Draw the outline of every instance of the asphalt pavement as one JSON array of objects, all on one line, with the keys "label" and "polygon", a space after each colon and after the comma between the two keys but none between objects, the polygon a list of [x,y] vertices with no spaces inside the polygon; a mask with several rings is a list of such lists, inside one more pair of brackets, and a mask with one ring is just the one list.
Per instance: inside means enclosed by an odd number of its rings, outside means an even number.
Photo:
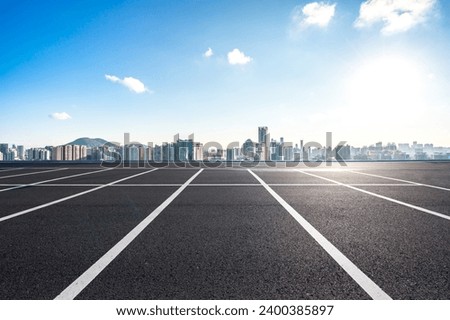
[{"label": "asphalt pavement", "polygon": [[450,299],[450,163],[351,163],[347,166],[283,168],[158,168],[123,168],[107,169],[99,167],[0,168],[0,299],[326,299]]}]

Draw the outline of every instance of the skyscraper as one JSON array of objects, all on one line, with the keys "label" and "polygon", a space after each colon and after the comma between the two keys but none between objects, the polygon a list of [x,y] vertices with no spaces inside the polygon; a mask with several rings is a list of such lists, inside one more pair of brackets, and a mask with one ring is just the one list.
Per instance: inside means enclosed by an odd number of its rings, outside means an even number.
[{"label": "skyscraper", "polygon": [[268,127],[258,127],[258,143],[261,144],[265,145],[266,140],[266,136],[268,132]]},{"label": "skyscraper", "polygon": [[18,158],[21,160],[25,160],[25,149],[23,145],[18,145],[17,148]]},{"label": "skyscraper", "polygon": [[173,144],[174,148],[174,151],[175,161],[180,161],[184,162],[193,160],[194,148],[194,144],[192,140],[190,139],[183,140],[178,138],[178,140]]},{"label": "skyscraper", "polygon": [[264,160],[265,161],[270,160],[270,154],[269,150],[270,140],[270,136],[268,133],[268,127],[264,126],[265,127],[258,127],[258,148],[257,153],[260,160]]},{"label": "skyscraper", "polygon": [[6,143],[0,143],[0,153],[4,154],[3,155],[3,160],[6,160],[7,152],[8,154],[9,145]]},{"label": "skyscraper", "polygon": [[66,145],[62,148],[64,148],[63,155],[63,160],[68,161],[72,161],[73,159],[73,152],[72,145]]}]

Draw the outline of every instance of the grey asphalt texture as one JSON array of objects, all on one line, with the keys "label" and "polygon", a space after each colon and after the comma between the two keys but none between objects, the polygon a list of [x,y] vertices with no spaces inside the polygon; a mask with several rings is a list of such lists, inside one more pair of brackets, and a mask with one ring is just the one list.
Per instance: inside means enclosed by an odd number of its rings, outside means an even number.
[{"label": "grey asphalt texture", "polygon": [[[232,168],[207,168],[202,172],[78,295],[75,299],[371,299],[358,284],[246,169]],[[66,166],[67,170],[42,173],[53,168],[27,168],[7,171],[0,167],[0,218],[95,188],[89,184],[102,185],[145,172],[140,176],[0,222],[0,299],[53,299],[89,268],[199,170],[162,168],[152,172],[148,169],[116,169],[10,190],[8,185],[27,184],[103,169]],[[439,217],[287,168],[257,168],[251,169],[387,294],[394,299],[450,299],[450,220]],[[365,184],[358,188],[450,216],[450,191],[357,174],[350,170],[442,187],[450,189],[450,163],[412,162],[408,163],[349,163],[347,167],[321,165],[316,168],[301,167],[305,172],[346,184]]]}]

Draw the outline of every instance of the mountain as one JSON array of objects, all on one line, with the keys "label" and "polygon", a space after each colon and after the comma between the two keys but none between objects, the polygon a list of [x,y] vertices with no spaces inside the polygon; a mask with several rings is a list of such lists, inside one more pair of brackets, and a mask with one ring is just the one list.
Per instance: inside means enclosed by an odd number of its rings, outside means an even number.
[{"label": "mountain", "polygon": [[91,148],[96,147],[102,146],[109,141],[99,138],[94,138],[94,139],[86,137],[82,137],[84,138],[79,138],[69,143],[66,144],[69,145],[84,145]]}]

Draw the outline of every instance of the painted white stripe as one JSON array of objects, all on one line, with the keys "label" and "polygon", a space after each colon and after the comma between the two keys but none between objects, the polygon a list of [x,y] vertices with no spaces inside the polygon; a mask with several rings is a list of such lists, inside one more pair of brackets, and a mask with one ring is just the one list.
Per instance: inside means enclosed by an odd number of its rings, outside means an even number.
[{"label": "painted white stripe", "polygon": [[426,213],[445,219],[450,221],[450,216],[434,211],[414,205],[388,197],[372,192],[362,189],[346,184],[327,178],[307,172],[301,171],[303,170],[298,170],[298,172],[321,179],[338,184],[338,185],[346,187],[351,189],[357,191],[376,197],[395,203],[401,205]]},{"label": "painted white stripe", "polygon": [[19,167],[21,168],[16,168],[4,169],[0,169],[0,173],[5,172],[20,170],[22,170],[25,168],[23,167]]},{"label": "painted white stripe", "polygon": [[353,173],[358,174],[375,177],[385,179],[402,182],[408,183],[413,185],[426,187],[431,188],[433,188],[446,191],[450,191],[450,188],[448,188],[432,185],[419,183],[407,180],[400,179],[396,178],[389,177],[378,175],[366,173],[365,172],[351,171]]},{"label": "painted white stripe", "polygon": [[243,183],[244,184],[234,183],[225,183],[209,184],[201,183],[199,184],[192,184],[188,187],[261,187],[261,185],[256,183],[251,183],[247,184]]},{"label": "painted white stripe", "polygon": [[113,169],[111,168],[107,169],[103,169],[96,171],[87,172],[78,174],[61,177],[42,181],[37,182],[29,184],[20,184],[10,188],[0,190],[0,192],[3,192],[32,186],[38,186],[45,183],[50,182],[61,180],[87,175],[108,171]]},{"label": "painted white stripe", "polygon": [[181,184],[116,184],[118,185],[113,185],[113,187],[179,187],[183,185]]},{"label": "painted white stripe", "polygon": [[188,180],[168,198],[133,229],[113,247],[64,290],[54,299],[56,300],[69,300],[73,299],[97,277],[121,252],[146,228],[170,203],[195,179],[204,169],[201,169]]},{"label": "painted white stripe", "polygon": [[389,183],[385,184],[379,183],[355,183],[353,184],[347,184],[350,186],[363,186],[382,187],[390,187],[394,186],[409,187],[417,187],[417,185],[404,183],[403,184]]},{"label": "painted white stripe", "polygon": [[333,187],[337,185],[329,183],[325,184],[321,184],[305,183],[304,184],[300,183],[296,183],[280,184],[274,184],[268,183],[269,186],[280,187],[286,186],[289,187],[304,187],[302,186],[309,187],[326,187],[331,186]]},{"label": "painted white stripe", "polygon": [[346,272],[349,276],[353,278],[366,293],[372,298],[378,300],[391,300],[391,297],[385,293],[382,289],[365,274],[351,261],[341,252],[304,218],[269,186],[257,175],[249,169],[248,170],[264,187],[292,216],[316,241]]},{"label": "painted white stripe", "polygon": [[67,170],[69,168],[60,168],[58,169],[54,169],[42,171],[27,173],[12,175],[5,176],[1,176],[0,179],[3,179],[16,177],[32,175],[44,173],[50,172],[54,172],[63,170]]},{"label": "painted white stripe", "polygon": [[28,209],[0,218],[0,222],[1,222],[35,211],[47,207],[78,197],[104,188],[123,181],[139,176],[145,174],[146,174],[154,171],[158,169],[155,169],[143,172],[138,174],[123,178],[104,185],[78,193],[47,203]]},{"label": "painted white stripe", "polygon": [[[58,183],[47,183],[45,184],[31,185],[28,187],[69,187],[94,187],[104,186],[106,184],[102,183],[66,183],[62,184]],[[25,185],[25,187],[27,187],[29,186]],[[113,187],[114,185],[110,186]]]},{"label": "painted white stripe", "polygon": [[[53,184],[49,183],[44,183],[46,184],[0,184],[0,187],[4,186],[9,187],[65,187],[92,187],[103,186],[106,184],[102,183],[80,184],[73,184],[57,183]],[[116,184],[109,186],[110,187],[178,187],[182,185],[183,184]],[[0,190],[0,192],[4,191],[5,190]]]},{"label": "painted white stripe", "polygon": [[[105,185],[101,183],[85,184],[70,184],[60,183],[54,184],[46,183],[44,184],[0,184],[0,187],[29,187],[33,186],[38,187],[93,187]],[[269,186],[274,187],[339,187],[339,185],[334,183],[316,184],[274,184],[268,183]],[[178,187],[183,184],[115,184],[109,187]],[[249,186],[252,187],[261,187],[261,184],[190,184],[189,187],[225,187],[229,186],[238,187],[244,186],[245,187]],[[419,187],[418,185],[410,184],[398,184],[391,183],[387,184],[347,184],[350,186],[390,187],[394,186],[411,187]],[[5,190],[0,190],[1,192]]]},{"label": "painted white stripe", "polygon": [[252,171],[257,172],[270,172],[285,173],[294,172],[298,170],[308,171],[317,172],[344,172],[351,171],[360,170],[362,169],[358,169],[352,168],[354,169],[340,168],[322,168],[318,167],[310,168],[299,169],[294,167],[295,168],[284,168],[280,167],[282,168],[255,168],[251,169]]},{"label": "painted white stripe", "polygon": [[[311,184],[313,183],[307,184],[270,184],[270,183],[267,185],[272,186],[277,186],[275,187],[282,186],[291,186],[295,187],[300,186],[298,187],[304,186],[313,187],[318,186],[322,187],[339,186],[339,185],[333,183],[321,184]],[[349,184],[347,185],[354,186],[370,186],[385,187],[398,186],[415,187],[415,185],[409,184]]]}]

